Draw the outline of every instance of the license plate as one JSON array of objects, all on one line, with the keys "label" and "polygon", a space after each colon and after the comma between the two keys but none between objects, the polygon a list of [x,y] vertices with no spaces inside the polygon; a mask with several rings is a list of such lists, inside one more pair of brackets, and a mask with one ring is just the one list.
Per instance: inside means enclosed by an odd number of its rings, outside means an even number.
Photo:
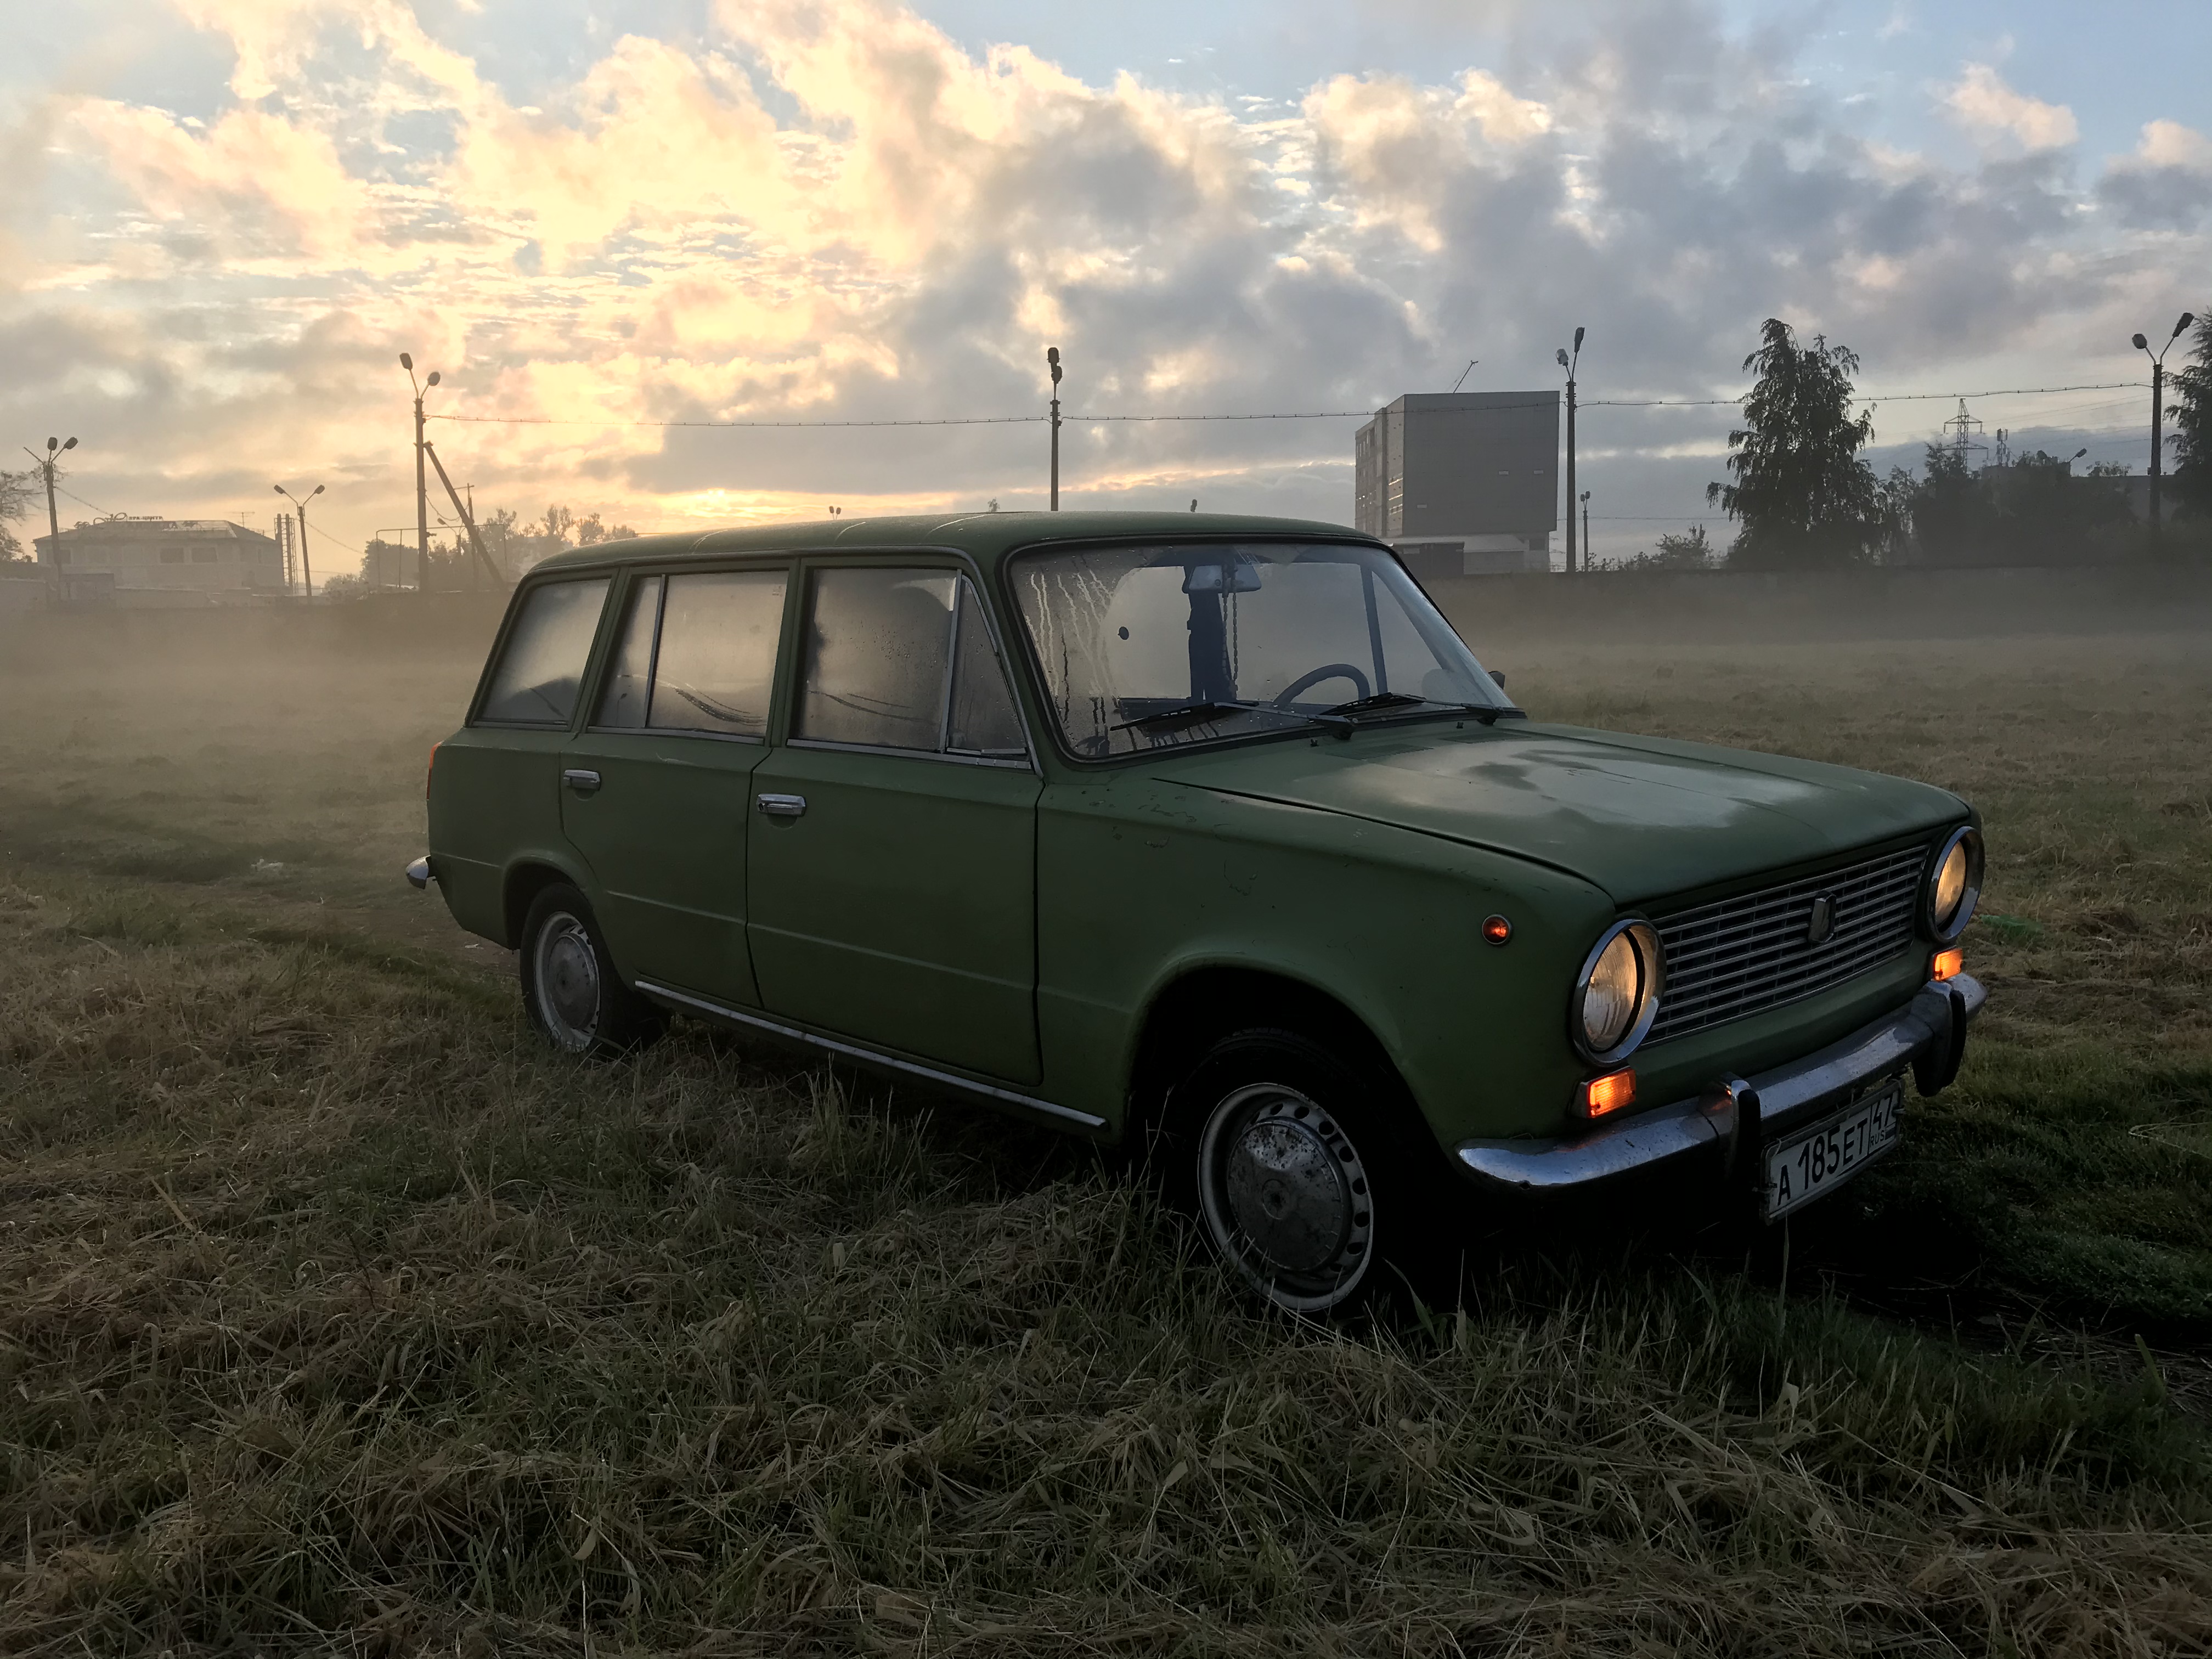
[{"label": "license plate", "polygon": [[1903,1079],[1899,1077],[1883,1080],[1851,1103],[1808,1128],[1770,1146],[1766,1151],[1764,1214],[1769,1221],[1782,1217],[1839,1186],[1898,1144],[1899,1113],[1903,1103]]}]

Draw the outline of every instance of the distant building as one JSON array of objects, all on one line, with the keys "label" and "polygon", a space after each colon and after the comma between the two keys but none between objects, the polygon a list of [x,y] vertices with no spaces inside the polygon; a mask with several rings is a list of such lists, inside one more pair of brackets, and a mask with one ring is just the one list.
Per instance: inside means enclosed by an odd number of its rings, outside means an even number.
[{"label": "distant building", "polygon": [[58,535],[35,538],[38,562],[70,601],[137,608],[248,603],[283,594],[287,587],[284,553],[277,540],[232,521],[118,517],[79,524]]},{"label": "distant building", "polygon": [[1355,526],[1391,544],[1418,576],[1550,570],[1552,536],[1558,527],[1560,392],[1554,391],[1404,395],[1386,406],[1355,435]]}]

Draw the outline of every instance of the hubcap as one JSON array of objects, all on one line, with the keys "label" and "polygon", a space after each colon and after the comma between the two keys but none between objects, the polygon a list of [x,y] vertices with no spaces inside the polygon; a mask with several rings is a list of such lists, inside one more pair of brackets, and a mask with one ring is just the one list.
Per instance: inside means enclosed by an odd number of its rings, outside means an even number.
[{"label": "hubcap", "polygon": [[536,975],[539,1009],[548,1030],[562,1047],[580,1050],[589,1045],[596,1030],[601,1000],[597,955],[581,921],[566,914],[553,916],[540,931],[536,954]]},{"label": "hubcap", "polygon": [[1367,1173],[1355,1147],[1335,1117],[1304,1096],[1281,1085],[1259,1085],[1239,1090],[1221,1101],[1209,1116],[1199,1147],[1201,1208],[1215,1243],[1264,1296],[1285,1309],[1303,1312],[1322,1311],[1350,1297],[1368,1269],[1374,1209]]}]

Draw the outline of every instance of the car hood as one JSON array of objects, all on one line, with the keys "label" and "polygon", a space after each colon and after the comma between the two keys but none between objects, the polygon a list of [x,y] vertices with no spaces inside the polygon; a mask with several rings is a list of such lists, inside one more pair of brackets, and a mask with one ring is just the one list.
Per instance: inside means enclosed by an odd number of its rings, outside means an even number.
[{"label": "car hood", "polygon": [[1485,728],[1429,723],[1362,730],[1348,739],[1281,742],[1176,757],[1154,770],[1164,781],[1387,823],[1540,861],[1590,880],[1626,907],[1768,871],[1809,863],[1954,823],[1966,814],[1963,802],[1946,791],[1894,777],[1747,751],[1515,720]]}]

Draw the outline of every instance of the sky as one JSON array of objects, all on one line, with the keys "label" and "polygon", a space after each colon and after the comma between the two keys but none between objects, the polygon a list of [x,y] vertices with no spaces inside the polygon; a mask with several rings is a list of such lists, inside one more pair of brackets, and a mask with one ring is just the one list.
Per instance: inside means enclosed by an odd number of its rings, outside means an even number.
[{"label": "sky", "polygon": [[[650,532],[846,514],[1044,505],[1046,347],[1064,354],[1063,503],[1212,508],[1350,520],[1353,417],[1409,391],[1551,388],[1554,350],[1582,325],[1580,471],[1599,555],[1621,557],[1696,522],[1730,533],[1704,495],[1726,452],[1730,399],[1767,316],[1852,349],[1875,415],[1877,467],[1916,463],[1964,392],[1987,440],[2146,468],[2149,365],[2127,342],[2212,303],[2212,5],[1602,3],[1501,0],[1120,0],[1111,7],[948,0],[80,0],[15,19],[0,74],[0,398],[9,451],[74,434],[62,523],[116,512],[270,523],[274,484],[312,489],[317,574],[351,570],[368,535],[414,522],[409,353],[442,382],[427,395],[432,443],[482,509],[568,507]],[[1102,422],[1086,416],[1316,414],[1303,420]],[[946,422],[960,425],[741,425],[733,422]]]}]

